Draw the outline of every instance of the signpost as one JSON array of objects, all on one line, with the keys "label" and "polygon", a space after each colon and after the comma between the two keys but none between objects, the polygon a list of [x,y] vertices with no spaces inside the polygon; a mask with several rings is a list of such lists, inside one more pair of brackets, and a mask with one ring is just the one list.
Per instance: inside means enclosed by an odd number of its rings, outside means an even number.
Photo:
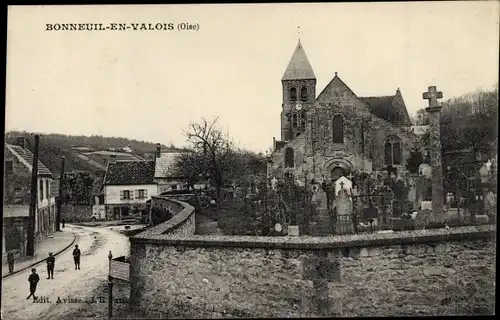
[{"label": "signpost", "polygon": [[108,255],[109,263],[108,288],[108,318],[112,318],[113,308],[113,279],[117,279],[129,282],[130,280],[130,263],[126,262],[126,257],[122,256],[114,259],[111,251],[110,250]]}]

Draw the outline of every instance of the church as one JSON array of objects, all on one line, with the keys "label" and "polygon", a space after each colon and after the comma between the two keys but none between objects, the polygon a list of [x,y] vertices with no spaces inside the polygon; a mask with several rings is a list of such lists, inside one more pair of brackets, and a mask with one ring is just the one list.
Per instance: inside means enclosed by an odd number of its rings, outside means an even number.
[{"label": "church", "polygon": [[273,138],[273,150],[268,161],[268,176],[280,179],[286,174],[294,175],[295,180],[310,183],[336,180],[341,177],[357,171],[371,172],[376,171],[385,171],[389,165],[400,173],[406,172],[406,162],[416,142],[417,138],[411,129],[411,121],[401,92],[398,87],[393,95],[385,96],[359,97],[341,79],[337,73],[324,89],[317,95],[316,90],[316,77],[302,45],[300,39],[281,80],[282,86],[281,139]]}]

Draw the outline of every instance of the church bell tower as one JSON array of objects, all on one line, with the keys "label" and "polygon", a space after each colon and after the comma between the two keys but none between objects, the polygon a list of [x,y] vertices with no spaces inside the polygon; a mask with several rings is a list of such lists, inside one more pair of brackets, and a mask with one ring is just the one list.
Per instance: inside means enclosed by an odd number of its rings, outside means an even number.
[{"label": "church bell tower", "polygon": [[304,132],[307,118],[306,112],[314,102],[316,97],[316,78],[300,40],[299,40],[294,52],[282,78],[282,85],[283,99],[281,117],[281,141],[290,141],[294,139],[299,135]]}]

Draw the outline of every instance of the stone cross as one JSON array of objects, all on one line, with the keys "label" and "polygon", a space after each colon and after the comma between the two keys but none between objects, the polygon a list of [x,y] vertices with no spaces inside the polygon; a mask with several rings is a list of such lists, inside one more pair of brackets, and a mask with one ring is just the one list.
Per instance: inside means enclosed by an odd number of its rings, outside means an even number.
[{"label": "stone cross", "polygon": [[347,176],[350,180],[353,180],[353,176],[354,177],[352,173],[348,173],[350,174]]},{"label": "stone cross", "polygon": [[441,106],[439,106],[437,100],[443,97],[442,91],[437,91],[436,86],[428,86],[428,92],[423,93],[423,99],[429,100],[429,107],[425,109],[429,114],[430,125],[429,128],[430,156],[432,172],[432,204],[433,222],[440,223],[444,223],[444,211],[443,207],[444,199],[441,152],[440,131],[440,114]]},{"label": "stone cross", "polygon": [[443,97],[443,95],[441,91],[437,91],[436,86],[429,86],[428,88],[428,92],[423,93],[423,99],[428,100],[429,100],[429,108],[433,108],[438,107],[438,103],[437,99],[439,99]]},{"label": "stone cross", "polygon": [[342,180],[340,183],[341,189],[344,189],[344,183]]}]

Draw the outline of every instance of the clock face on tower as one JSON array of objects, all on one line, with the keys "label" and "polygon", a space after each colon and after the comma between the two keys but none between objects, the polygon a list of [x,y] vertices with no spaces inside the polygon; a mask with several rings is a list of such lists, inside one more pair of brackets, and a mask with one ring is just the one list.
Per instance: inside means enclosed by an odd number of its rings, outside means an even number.
[{"label": "clock face on tower", "polygon": [[295,109],[298,111],[302,110],[303,106],[300,102],[297,102],[295,105]]}]

